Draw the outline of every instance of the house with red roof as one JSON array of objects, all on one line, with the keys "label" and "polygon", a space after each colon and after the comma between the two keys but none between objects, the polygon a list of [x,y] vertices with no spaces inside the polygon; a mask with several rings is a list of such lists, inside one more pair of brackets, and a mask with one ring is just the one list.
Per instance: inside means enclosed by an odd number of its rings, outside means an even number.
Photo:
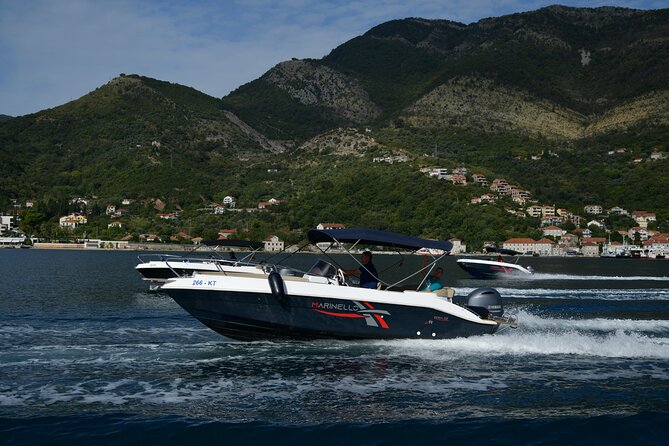
[{"label": "house with red roof", "polygon": [[552,225],[542,228],[543,235],[545,236],[560,237],[567,233],[567,231],[556,226]]},{"label": "house with red roof", "polygon": [[649,223],[656,221],[656,214],[644,211],[635,211],[632,213],[632,217],[637,223],[641,228],[647,228]]},{"label": "house with red roof", "polygon": [[345,229],[345,225],[337,223],[319,223],[316,227],[317,230],[321,230],[340,229]]},{"label": "house with red roof", "polygon": [[543,238],[537,241],[530,238],[513,238],[505,241],[503,244],[503,248],[518,251],[523,253],[532,252],[537,253],[540,255],[549,256],[554,254],[555,243],[549,239]]},{"label": "house with red roof", "polygon": [[221,240],[230,238],[231,236],[237,232],[237,230],[235,229],[219,229],[218,234],[218,239]]}]

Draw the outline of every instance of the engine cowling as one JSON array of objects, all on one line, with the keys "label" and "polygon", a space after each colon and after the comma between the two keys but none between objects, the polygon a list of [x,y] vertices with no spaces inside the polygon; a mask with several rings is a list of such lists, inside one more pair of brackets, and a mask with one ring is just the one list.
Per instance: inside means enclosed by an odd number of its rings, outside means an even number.
[{"label": "engine cowling", "polygon": [[488,318],[488,316],[492,316],[501,318],[504,313],[501,294],[495,288],[486,287],[476,289],[470,293],[467,298],[467,307],[478,314],[483,318]]}]

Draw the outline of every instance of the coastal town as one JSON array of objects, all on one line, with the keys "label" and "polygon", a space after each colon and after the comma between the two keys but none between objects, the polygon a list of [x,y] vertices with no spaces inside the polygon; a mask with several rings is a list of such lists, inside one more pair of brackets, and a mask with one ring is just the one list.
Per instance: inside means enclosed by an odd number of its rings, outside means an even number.
[{"label": "coastal town", "polygon": [[[488,241],[482,247],[499,247],[527,255],[540,256],[629,257],[664,258],[669,254],[669,234],[655,230],[657,218],[655,213],[644,210],[629,211],[617,206],[606,209],[601,204],[587,204],[578,212],[550,204],[541,203],[532,198],[531,192],[502,178],[495,178],[490,181],[483,173],[470,173],[467,167],[446,168],[442,167],[421,168],[420,172],[436,180],[442,180],[454,186],[475,185],[484,192],[471,197],[469,206],[503,205],[506,211],[518,218],[535,220],[541,238],[520,237],[510,238],[502,242]],[[60,237],[53,241],[27,234],[20,228],[20,216],[35,208],[36,200],[27,200],[23,203],[13,200],[10,207],[0,216],[0,246],[73,249],[187,249],[200,244],[204,239],[202,234],[194,234],[180,226],[181,211],[178,207],[168,212],[164,203],[159,199],[141,201],[128,198],[108,203],[97,197],[73,197],[68,203],[79,210],[59,217]],[[271,212],[286,201],[271,197],[257,201],[254,207],[238,207],[234,196],[226,195],[222,200],[197,209],[197,213],[210,214]],[[170,235],[150,233],[128,233],[126,221],[135,217],[131,209],[149,206],[158,211],[152,218],[171,224],[174,229]],[[86,228],[90,218],[94,217],[95,209],[107,222],[107,238],[90,237],[80,228]],[[265,251],[274,252],[290,249],[290,245],[275,234],[268,233],[263,240]],[[213,236],[218,239],[245,238],[244,228],[219,228]],[[452,237],[452,255],[475,254],[477,250],[468,250],[467,241]],[[351,226],[344,223],[319,223],[315,229],[341,229]],[[614,218],[618,222],[627,223],[627,228],[621,229],[608,227],[606,221]],[[380,159],[385,162],[406,162],[387,157]],[[76,229],[79,236],[67,238],[61,235],[74,235]]]}]

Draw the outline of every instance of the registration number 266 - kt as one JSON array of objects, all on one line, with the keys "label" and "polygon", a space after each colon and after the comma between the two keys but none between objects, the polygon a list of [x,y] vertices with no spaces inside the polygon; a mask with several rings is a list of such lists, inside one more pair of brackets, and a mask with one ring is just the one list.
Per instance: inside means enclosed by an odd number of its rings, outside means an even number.
[{"label": "registration number 266 - kt", "polygon": [[208,280],[194,279],[192,285],[195,286],[214,286],[216,285],[216,281],[214,280]]}]

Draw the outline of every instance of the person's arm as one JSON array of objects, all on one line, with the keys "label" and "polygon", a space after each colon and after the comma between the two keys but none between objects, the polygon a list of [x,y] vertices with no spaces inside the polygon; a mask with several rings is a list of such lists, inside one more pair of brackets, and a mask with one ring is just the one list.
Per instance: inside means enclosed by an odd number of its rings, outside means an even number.
[{"label": "person's arm", "polygon": [[357,269],[342,269],[344,275],[349,276],[351,275],[359,277],[360,276],[360,272],[359,268],[355,268]]}]

